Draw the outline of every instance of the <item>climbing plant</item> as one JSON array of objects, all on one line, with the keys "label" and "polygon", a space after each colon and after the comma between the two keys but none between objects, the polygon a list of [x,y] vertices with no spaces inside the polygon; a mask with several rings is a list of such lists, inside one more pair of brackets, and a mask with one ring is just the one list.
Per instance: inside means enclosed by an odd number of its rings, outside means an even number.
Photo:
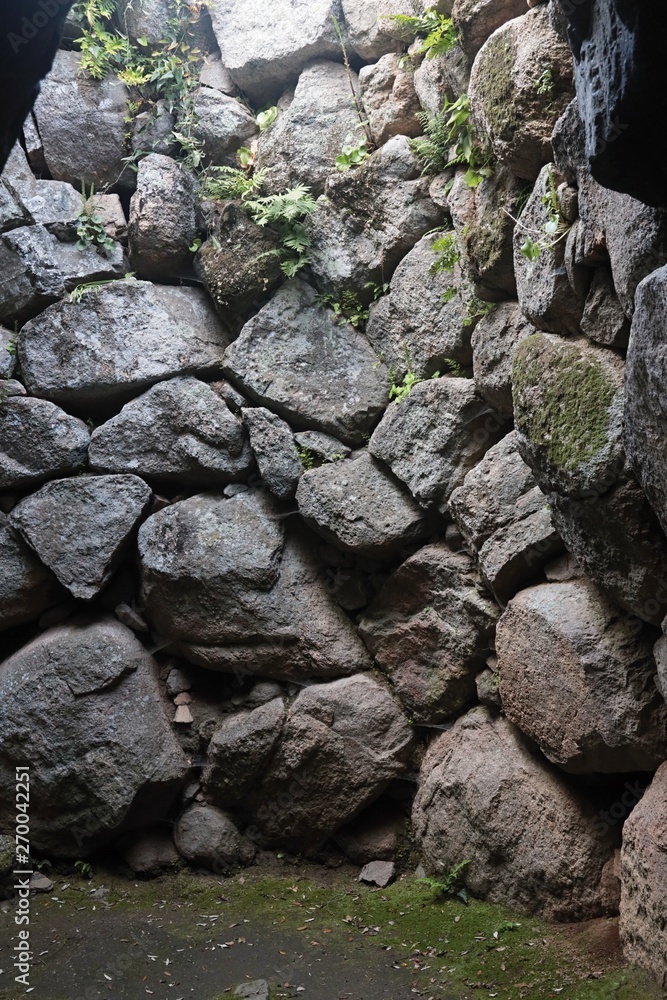
[{"label": "climbing plant", "polygon": [[425,135],[411,140],[411,146],[423,162],[425,174],[438,174],[450,167],[466,166],[465,182],[470,187],[477,187],[485,177],[491,176],[494,171],[493,155],[489,147],[478,136],[471,118],[470,100],[465,93],[452,102],[446,99],[441,111],[434,115],[423,111],[417,115]]}]

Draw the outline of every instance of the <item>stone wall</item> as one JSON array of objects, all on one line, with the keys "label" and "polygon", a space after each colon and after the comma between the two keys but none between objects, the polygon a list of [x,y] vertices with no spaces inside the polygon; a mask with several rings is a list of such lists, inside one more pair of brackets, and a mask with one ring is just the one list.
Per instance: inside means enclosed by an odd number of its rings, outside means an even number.
[{"label": "stone wall", "polygon": [[[319,857],[336,848],[356,862],[403,857],[409,834],[430,875],[445,875],[465,858],[468,889],[484,898],[565,921],[619,913],[627,956],[667,979],[664,927],[667,843],[664,793],[667,752],[667,469],[664,320],[667,309],[667,227],[663,210],[602,186],[591,173],[591,98],[577,105],[592,59],[615,66],[606,3],[594,5],[573,66],[562,5],[460,0],[438,7],[453,18],[460,41],[433,59],[384,16],[412,11],[397,0],[319,0],[308,5],[215,0],[197,28],[200,57],[189,108],[157,101],[140,110],[133,88],[111,73],[96,81],[83,71],[72,28],[0,183],[0,788],[0,834],[13,834],[13,769],[32,766],[32,848],[52,858],[82,858],[113,847],[141,872],[142,859],[181,857],[217,871],[252,862],[258,851],[280,847]],[[468,93],[478,160],[425,169],[422,110],[431,116]],[[247,199],[284,193],[302,184],[314,199],[300,226],[308,261],[290,278],[281,267],[281,232],[251,212]],[[211,168],[235,167],[239,146],[263,183],[244,199],[212,197]],[[147,0],[120,20],[130,37],[158,40],[172,11],[167,0]],[[356,166],[337,171],[336,158],[363,135],[358,110],[369,134]],[[185,116],[202,163],[183,159]],[[332,17],[337,19],[352,64],[346,71]],[[259,129],[256,112],[275,105],[275,121]]]}]

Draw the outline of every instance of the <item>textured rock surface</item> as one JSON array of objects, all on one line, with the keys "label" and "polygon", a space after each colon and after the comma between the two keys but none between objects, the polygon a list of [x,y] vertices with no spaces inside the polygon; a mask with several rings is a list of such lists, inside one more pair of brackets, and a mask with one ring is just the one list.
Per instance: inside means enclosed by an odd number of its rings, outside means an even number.
[{"label": "textured rock surface", "polygon": [[[551,134],[556,121],[572,97],[572,62],[569,48],[551,28],[546,7],[541,6],[506,23],[492,34],[478,54],[472,68],[469,96],[475,110],[475,117],[490,140],[498,160],[518,177],[528,180],[535,180],[541,167],[551,159]],[[551,84],[543,93],[535,83],[548,70],[551,74]]]},{"label": "textured rock surface", "polygon": [[120,413],[96,429],[92,435],[89,456],[91,468],[103,472],[132,473],[154,479],[203,486],[232,482],[246,477],[253,468],[253,457],[241,421],[233,415],[215,387],[190,377],[183,377],[161,382],[124,406]]},{"label": "textured rock surface", "polygon": [[140,529],[139,540],[144,602],[151,623],[162,634],[180,642],[185,656],[212,669],[279,677],[339,676],[367,668],[369,661],[361,642],[325,588],[319,567],[309,553],[307,542],[295,533],[285,545],[284,523],[268,494],[251,490],[228,499],[214,493],[178,502],[150,518]]},{"label": "textured rock surface", "polygon": [[242,837],[231,818],[217,808],[203,804],[193,804],[181,815],[174,829],[174,840],[179,853],[190,862],[218,874],[226,872],[236,867],[241,863],[249,863],[254,857],[255,849],[251,843]]},{"label": "textured rock surface", "polygon": [[415,90],[414,73],[401,68],[399,57],[393,53],[385,54],[376,64],[363,67],[359,75],[363,107],[367,117],[371,133],[376,144],[381,145],[394,136],[401,135],[415,137],[421,133],[421,126],[416,116],[422,109]]},{"label": "textured rock surface", "polygon": [[203,775],[203,788],[207,800],[222,808],[242,803],[262,779],[281,735],[285,717],[285,705],[282,698],[276,698],[250,711],[233,715],[224,720],[214,733],[208,748],[207,765]]},{"label": "textured rock surface", "polygon": [[151,489],[137,476],[87,476],[53,481],[19,503],[11,513],[11,523],[37,553],[42,562],[52,570],[60,582],[78,599],[91,600],[98,595],[110,578],[130,543],[133,531],[146,510],[151,497]]},{"label": "textured rock surface", "polygon": [[358,675],[329,683],[307,687],[298,696],[288,710],[279,744],[265,772],[262,784],[246,800],[254,816],[258,835],[270,841],[312,843],[325,838],[351,820],[384,791],[390,780],[405,772],[413,740],[412,730],[397,701],[386,688],[370,677]]},{"label": "textured rock surface", "polygon": [[49,607],[58,601],[64,595],[52,573],[39,561],[31,550],[22,540],[19,534],[8,524],[4,514],[0,514],[0,631],[37,618]]},{"label": "textured rock surface", "polygon": [[248,146],[259,132],[253,115],[244,104],[234,98],[228,96],[213,88],[202,86],[197,93],[195,103],[196,122],[193,130],[196,138],[202,143],[205,162],[216,165],[237,166],[236,153],[241,146]]},{"label": "textured rock surface", "polygon": [[24,489],[39,483],[51,477],[79,471],[85,463],[89,442],[89,433],[83,421],[70,416],[49,401],[14,395],[0,403],[0,491]]},{"label": "textured rock surface", "polygon": [[[603,870],[613,851],[612,836],[596,833],[594,805],[586,798],[570,788],[561,774],[530,751],[516,729],[504,718],[493,718],[487,709],[477,708],[458,721],[452,730],[435,738],[422,764],[419,789],[413,811],[414,830],[422,845],[425,866],[435,877],[448,873],[462,858],[471,859],[464,878],[471,892],[491,901],[560,920],[585,919],[612,909],[601,888]],[[545,822],[546,817],[557,817],[557,822]]]},{"label": "textured rock surface", "polygon": [[26,386],[29,392],[78,409],[90,409],[125,402],[129,396],[159,381],[176,375],[216,373],[229,339],[203,292],[195,289],[159,286],[130,279],[104,287],[85,296],[80,303],[63,302],[53,306],[23,328],[19,338],[19,357]]},{"label": "textured rock surface", "polygon": [[498,625],[496,644],[500,674],[500,691],[506,716],[535,742],[552,762],[573,773],[617,772],[655,769],[667,756],[667,708],[655,685],[652,651],[655,635],[648,627],[638,632],[589,581],[582,579],[564,583],[544,584],[521,592],[510,603]]},{"label": "textured rock surface", "polygon": [[386,472],[383,466],[366,454],[352,461],[338,462],[308,471],[301,478],[297,492],[299,511],[306,522],[328,541],[350,552],[379,555],[391,555],[410,543],[423,537],[428,530],[423,513],[407,491]]},{"label": "textured rock surface", "polygon": [[290,499],[295,495],[299,479],[303,471],[303,466],[289,425],[279,417],[262,407],[243,409],[243,419],[249,433],[251,446],[256,458],[260,475],[269,490],[280,499]]},{"label": "textured rock surface", "polygon": [[361,621],[360,631],[378,666],[387,674],[406,709],[417,722],[436,723],[458,714],[475,701],[475,676],[483,667],[488,654],[498,612],[494,603],[477,590],[474,563],[463,553],[454,554],[443,545],[428,545],[404,562],[389,579],[378,596],[366,611]]},{"label": "textured rock surface", "polygon": [[514,302],[504,302],[499,304],[477,324],[472,335],[473,369],[475,383],[477,390],[490,406],[503,416],[513,416],[512,384],[512,364],[514,353],[519,342],[535,332],[535,328],[524,317],[518,304]]},{"label": "textured rock surface", "polygon": [[418,383],[405,399],[391,406],[371,438],[369,449],[372,455],[388,464],[394,474],[406,483],[412,494],[423,506],[445,512],[451,492],[461,484],[466,474],[493,444],[503,436],[506,421],[493,412],[477,394],[473,380],[460,378],[442,378]]},{"label": "textured rock surface", "polygon": [[387,404],[389,387],[387,372],[363,334],[346,324],[339,324],[333,313],[316,304],[316,293],[299,278],[282,287],[275,296],[244,328],[240,336],[225,352],[224,372],[255,400],[271,409],[300,429],[322,430],[353,444],[362,444],[365,433],[372,429]]},{"label": "textured rock surface", "polygon": [[[318,60],[307,66],[301,74],[295,90],[283,96],[280,103],[285,106],[275,123],[259,135],[257,164],[259,168],[267,170],[267,183],[272,190],[283,191],[298,183],[308,185],[316,195],[322,194],[327,176],[335,171],[335,161],[349,135],[356,141],[362,136],[359,119],[351,99],[350,82],[343,66],[330,61]],[[352,83],[358,94],[358,80],[353,72]]]},{"label": "textured rock surface", "polygon": [[462,47],[470,59],[473,59],[488,37],[506,22],[525,14],[525,4],[520,0],[453,0],[452,17],[460,35]]},{"label": "textured rock surface", "polygon": [[194,188],[191,175],[175,161],[164,155],[152,154],[139,161],[137,178],[137,189],[131,200],[129,229],[130,255],[133,269],[143,278],[155,280],[176,277],[190,265],[192,257],[189,249],[197,235]]},{"label": "textured rock surface", "polygon": [[[0,674],[0,781],[3,787],[13,784],[16,761],[31,761],[31,844],[37,851],[68,858],[83,858],[124,830],[153,824],[169,808],[190,766],[177,744],[162,707],[154,663],[131,631],[112,619],[77,622],[49,630],[3,662]],[[7,799],[0,810],[1,829],[13,830],[15,809]]]},{"label": "textured rock surface", "polygon": [[391,23],[383,20],[387,15],[396,14],[410,15],[415,12],[410,0],[342,0],[342,10],[344,15],[351,47],[363,60],[374,61],[384,54],[395,49],[397,43],[391,34]]}]

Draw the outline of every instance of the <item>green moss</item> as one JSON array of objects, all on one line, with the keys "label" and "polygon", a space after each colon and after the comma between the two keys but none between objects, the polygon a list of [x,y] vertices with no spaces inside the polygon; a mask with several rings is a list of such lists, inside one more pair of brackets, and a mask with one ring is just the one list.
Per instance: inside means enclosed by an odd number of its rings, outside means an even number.
[{"label": "green moss", "polygon": [[514,357],[513,370],[513,388],[517,429],[527,436],[535,449],[540,449],[553,466],[568,471],[576,469],[591,459],[607,444],[610,417],[609,410],[617,390],[601,362],[591,355],[583,355],[578,348],[564,343],[556,345],[548,341],[543,334],[535,334],[522,341]]},{"label": "green moss", "polygon": [[510,139],[519,123],[515,116],[515,97],[512,73],[516,55],[515,46],[508,33],[499,33],[491,37],[485,44],[483,72],[478,74],[476,87],[477,93],[476,104],[481,105],[484,115],[491,124],[495,135],[503,139]]}]

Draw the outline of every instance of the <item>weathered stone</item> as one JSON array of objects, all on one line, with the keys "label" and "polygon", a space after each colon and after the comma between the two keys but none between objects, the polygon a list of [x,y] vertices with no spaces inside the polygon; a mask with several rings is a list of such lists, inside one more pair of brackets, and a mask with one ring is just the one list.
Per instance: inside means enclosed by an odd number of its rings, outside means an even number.
[{"label": "weathered stone", "polygon": [[628,346],[630,331],[630,325],[614,288],[612,275],[608,268],[600,267],[595,271],[581,321],[581,331],[593,341],[609,347],[624,348]]},{"label": "weathered stone", "polygon": [[414,15],[416,6],[408,0],[342,0],[342,7],[351,48],[365,61],[375,61],[388,52],[394,51],[396,47],[396,39],[392,34],[392,23],[389,19],[393,14]]},{"label": "weathered stone", "polygon": [[[521,731],[535,741],[549,760],[571,773],[609,773],[654,769],[667,755],[667,708],[653,681],[655,670],[652,651],[656,636],[651,628],[636,629],[586,578],[565,583],[547,583],[523,591],[510,602],[497,627],[496,645],[500,675],[500,690],[505,714]],[[557,673],[558,685],[552,682]]]},{"label": "weathered stone", "polygon": [[179,148],[174,138],[174,132],[177,128],[176,115],[165,100],[158,100],[146,110],[141,112],[133,118],[130,124],[130,140],[133,153],[139,158],[152,153],[171,156],[177,154]]},{"label": "weathered stone", "polygon": [[491,446],[502,437],[506,427],[506,420],[493,412],[477,393],[473,381],[462,378],[442,378],[418,383],[406,398],[389,407],[382,421],[371,437],[369,450],[373,456],[387,463],[394,474],[406,484],[412,494],[421,505],[446,513],[450,495]]},{"label": "weathered stone", "polygon": [[376,144],[381,145],[394,136],[401,135],[415,137],[421,134],[421,126],[416,116],[421,110],[420,102],[415,90],[414,73],[402,68],[400,64],[400,57],[394,53],[387,53],[374,65],[362,67],[359,76],[363,106],[368,121],[371,133]]},{"label": "weathered stone", "polygon": [[434,118],[442,109],[445,99],[454,100],[461,94],[468,92],[470,80],[470,62],[458,43],[444,55],[434,58],[425,58],[415,71],[414,78],[415,89],[423,109]]},{"label": "weathered stone", "polygon": [[624,464],[622,433],[624,401],[624,363],[616,354],[583,340],[567,341],[551,335],[539,333],[527,338],[520,343],[514,355],[513,376],[515,419],[521,453],[545,493],[556,492],[566,496],[583,497],[605,494],[618,479]]},{"label": "weathered stone", "polygon": [[324,840],[357,815],[383,792],[391,780],[405,773],[413,740],[412,731],[398,703],[388,690],[371,677],[358,675],[326,684],[312,685],[303,689],[289,708],[279,744],[265,772],[263,782],[249,795],[246,806],[253,813],[257,837],[269,841],[309,844]]},{"label": "weathered stone", "polygon": [[16,335],[0,326],[0,378],[6,381],[12,379],[16,371],[17,362],[16,359]]},{"label": "weathered stone", "polygon": [[89,433],[84,423],[68,414],[48,401],[14,395],[0,402],[0,492],[11,490],[22,490],[42,482],[48,478],[78,471],[85,464],[89,441]]},{"label": "weathered stone", "polygon": [[215,52],[205,56],[200,74],[200,82],[202,86],[212,88],[230,96],[238,96],[238,89],[234,83],[226,67],[223,63],[218,52]]},{"label": "weathered stone", "polygon": [[488,655],[498,612],[493,602],[478,591],[473,561],[463,553],[454,554],[443,544],[426,546],[402,564],[388,580],[361,620],[360,631],[379,667],[388,674],[403,704],[417,722],[436,723],[458,714],[472,703],[475,697],[475,676],[482,668]]},{"label": "weathered stone", "polygon": [[298,509],[305,521],[325,539],[347,551],[380,556],[390,555],[427,534],[428,528],[423,513],[404,487],[399,484],[367,453],[352,461],[338,462],[307,471],[301,478],[297,492]]},{"label": "weathered stone", "polygon": [[256,458],[260,475],[269,490],[280,499],[289,499],[295,496],[300,476],[303,472],[303,466],[289,425],[279,417],[262,407],[242,409],[243,419],[249,433],[251,446]]},{"label": "weathered stone", "polygon": [[375,425],[387,403],[389,386],[388,374],[363,334],[348,324],[338,324],[333,313],[317,304],[315,291],[298,278],[280,289],[271,301],[244,326],[241,336],[226,350],[223,371],[241,386],[254,400],[276,412],[299,429],[315,429],[330,433],[348,443],[361,444],[365,434]]},{"label": "weathered stone", "polygon": [[368,297],[368,283],[382,284],[388,280],[400,261],[419,240],[441,220],[441,212],[429,197],[429,180],[422,175],[422,163],[410,147],[408,137],[395,136],[356,169],[329,176],[325,190],[326,198],[307,222],[312,244],[309,250],[312,271],[318,284],[328,288],[351,290]]},{"label": "weathered stone", "polygon": [[546,7],[541,6],[506,23],[495,31],[480,49],[472,68],[469,95],[476,121],[487,136],[499,161],[518,177],[527,180],[535,180],[542,166],[551,160],[551,135],[554,125],[572,97],[572,60],[569,48],[556,34],[551,27]]},{"label": "weathered stone", "polygon": [[219,0],[210,11],[214,30],[221,52],[223,61],[235,83],[257,104],[266,103],[279,94],[296,78],[307,63],[318,58],[340,58],[340,46],[332,19],[335,15],[341,23],[342,17],[338,0],[315,0],[309,6],[307,16],[294,0],[275,0],[271,4],[263,3],[250,5],[244,0]]},{"label": "weathered stone", "polygon": [[620,935],[626,959],[651,971],[660,981],[663,987],[667,989],[667,944],[664,933],[664,922],[666,909],[665,890],[667,883],[667,763],[663,763],[649,787],[624,824],[621,857],[622,874],[621,878]]},{"label": "weathered stone", "polygon": [[321,432],[313,431],[305,431],[295,433],[294,439],[299,447],[313,453],[326,461],[337,461],[348,457],[351,453],[351,449],[335,438]]},{"label": "weathered stone", "polygon": [[460,36],[462,48],[472,61],[490,35],[508,21],[525,14],[526,4],[521,0],[455,0],[452,10],[452,18]]},{"label": "weathered stone", "polygon": [[396,864],[392,861],[374,861],[365,865],[358,878],[358,881],[384,888],[393,882],[396,876]]},{"label": "weathered stone", "polygon": [[467,323],[467,310],[461,273],[458,267],[449,272],[432,273],[438,259],[432,245],[445,234],[441,232],[424,236],[398,265],[391,281],[389,292],[370,308],[367,335],[372,345],[389,369],[395,382],[399,382],[410,370],[420,377],[430,377],[437,371],[446,371],[450,362],[467,367],[471,360],[470,340],[472,327]]},{"label": "weathered stone", "polygon": [[117,6],[116,15],[122,31],[134,40],[145,38],[149,45],[157,45],[161,42],[166,45],[165,38],[165,30],[167,21],[175,15],[169,0],[120,0]]},{"label": "weathered stone", "polygon": [[195,197],[192,176],[179,164],[167,156],[152,154],[140,160],[137,177],[137,189],[130,202],[129,239],[132,267],[140,277],[155,280],[177,277],[190,266],[192,259],[190,248],[198,232],[195,216]]},{"label": "weathered stone", "polygon": [[373,861],[390,861],[395,860],[407,842],[407,817],[399,806],[387,798],[383,798],[369,806],[355,821],[338,831],[334,839],[350,860],[357,864],[363,865]]},{"label": "weathered stone", "polygon": [[204,156],[207,163],[216,165],[237,166],[236,152],[240,147],[249,145],[259,132],[254,117],[247,107],[238,100],[209,87],[201,87],[197,93],[195,104],[196,123],[193,128],[195,138],[203,143]]},{"label": "weathered stone", "polygon": [[95,214],[104,227],[107,234],[110,238],[127,245],[128,235],[128,227],[120,197],[116,194],[93,194],[92,202]]},{"label": "weathered stone", "polygon": [[479,553],[480,570],[483,579],[500,604],[504,606],[517,591],[539,573],[543,565],[563,550],[563,542],[548,509],[544,508],[531,515],[500,529],[484,543]]},{"label": "weathered stone", "polygon": [[493,716],[487,708],[476,708],[432,742],[422,765],[420,784],[413,811],[413,825],[427,871],[434,876],[445,875],[463,859],[471,860],[464,876],[467,888],[479,898],[557,920],[587,919],[614,910],[602,887],[603,869],[614,851],[612,833],[597,833],[595,803],[566,784],[565,777],[531,750],[516,729],[505,718]]},{"label": "weathered stone", "polygon": [[92,291],[78,303],[62,302],[51,307],[37,318],[24,326],[19,337],[19,357],[24,380],[29,392],[83,410],[124,403],[131,396],[157,382],[174,376],[191,374],[205,376],[217,373],[228,338],[203,292],[195,289],[160,286],[128,279]]},{"label": "weathered stone", "polygon": [[25,545],[17,532],[8,524],[4,514],[0,514],[0,631],[38,618],[45,610],[58,602],[63,594],[54,576],[36,557],[29,547]]},{"label": "weathered stone", "polygon": [[84,201],[82,194],[69,183],[50,180],[38,180],[30,167],[23,149],[17,144],[11,154],[2,179],[15,194],[26,216],[20,225],[30,224],[45,225],[74,222],[80,214]]},{"label": "weathered stone", "polygon": [[[124,84],[111,74],[98,82],[81,70],[81,56],[78,52],[61,50],[56,55],[52,70],[44,82],[35,106],[35,116],[43,144],[46,163],[52,178],[99,189],[120,183],[130,186],[132,175],[124,163],[129,93]],[[87,141],[80,141],[83,134]]]},{"label": "weathered stone", "polygon": [[217,874],[227,872],[241,864],[248,864],[253,860],[256,850],[252,844],[240,834],[233,821],[222,811],[209,805],[194,803],[180,817],[174,829],[174,840],[179,853],[191,863],[207,869]]},{"label": "weathered stone", "polygon": [[10,875],[16,864],[16,839],[15,835],[0,835],[0,879]]},{"label": "weathered stone", "polygon": [[133,836],[121,845],[116,845],[120,852],[123,859],[136,875],[148,876],[153,877],[168,869],[172,869],[178,865],[179,859],[171,834],[158,828]]},{"label": "weathered stone", "polygon": [[270,1000],[270,988],[267,980],[256,980],[241,984],[236,988],[233,995],[244,1000]]},{"label": "weathered stone", "polygon": [[78,477],[50,482],[35,493],[21,501],[11,513],[11,525],[17,528],[45,565],[51,569],[62,584],[78,599],[90,600],[98,595],[110,578],[128,547],[134,530],[145,512],[151,497],[150,488],[136,476],[112,476]]},{"label": "weathered stone", "polygon": [[203,788],[207,801],[222,808],[242,804],[255,787],[260,783],[281,735],[286,713],[283,698],[276,698],[250,712],[236,714],[225,719],[215,731],[208,747],[206,768],[203,774]]},{"label": "weathered stone", "polygon": [[474,329],[471,340],[474,378],[477,390],[490,406],[503,416],[513,416],[512,381],[512,364],[515,350],[522,340],[536,332],[534,327],[525,318],[518,304],[514,302],[504,302],[498,304],[490,313],[482,318]]},{"label": "weathered stone", "polygon": [[358,636],[323,584],[320,571],[311,554],[312,544],[295,531],[285,544],[283,523],[268,493],[248,491],[229,498],[210,493],[176,503],[149,518],[139,531],[139,550],[142,572],[142,598],[148,619],[159,633],[178,642],[183,656],[211,669],[281,678],[328,677],[349,674],[369,667],[369,659]]},{"label": "weathered stone", "polygon": [[7,179],[3,178],[0,182],[0,233],[7,232],[15,228],[28,224],[32,221],[27,210],[21,201],[18,194]]},{"label": "weathered stone", "polygon": [[92,245],[81,250],[74,241],[63,242],[42,226],[29,226],[14,230],[0,237],[0,267],[3,273],[3,283],[0,287],[0,322],[24,321],[32,317],[78,285],[96,281],[109,280],[122,276],[127,269],[123,249],[118,243],[110,250],[100,251]]},{"label": "weathered stone", "polygon": [[[16,762],[28,760],[31,766],[31,847],[52,857],[84,858],[125,831],[152,825],[166,814],[191,766],[177,744],[162,708],[155,664],[132,632],[113,619],[81,620],[49,630],[3,662],[0,677],[0,779],[3,787],[13,786]],[[6,798],[0,810],[0,829],[13,830],[15,806]]]},{"label": "weathered stone", "polygon": [[[327,176],[335,171],[335,161],[347,139],[354,143],[364,136],[353,102],[347,72],[342,65],[329,61],[319,60],[308,65],[300,75],[296,88],[281,99],[282,112],[274,124],[261,133],[258,144],[257,167],[267,171],[266,182],[271,190],[284,191],[298,184],[306,184],[316,196],[323,192]],[[359,85],[356,74],[351,75],[352,86],[359,95]]]},{"label": "weathered stone", "polygon": [[194,378],[184,377],[158,383],[142,395],[126,404],[120,413],[96,429],[92,435],[89,456],[90,467],[98,471],[136,474],[153,479],[205,486],[236,481],[245,478],[253,468],[253,457],[241,421],[230,412],[227,405],[213,387]]}]

